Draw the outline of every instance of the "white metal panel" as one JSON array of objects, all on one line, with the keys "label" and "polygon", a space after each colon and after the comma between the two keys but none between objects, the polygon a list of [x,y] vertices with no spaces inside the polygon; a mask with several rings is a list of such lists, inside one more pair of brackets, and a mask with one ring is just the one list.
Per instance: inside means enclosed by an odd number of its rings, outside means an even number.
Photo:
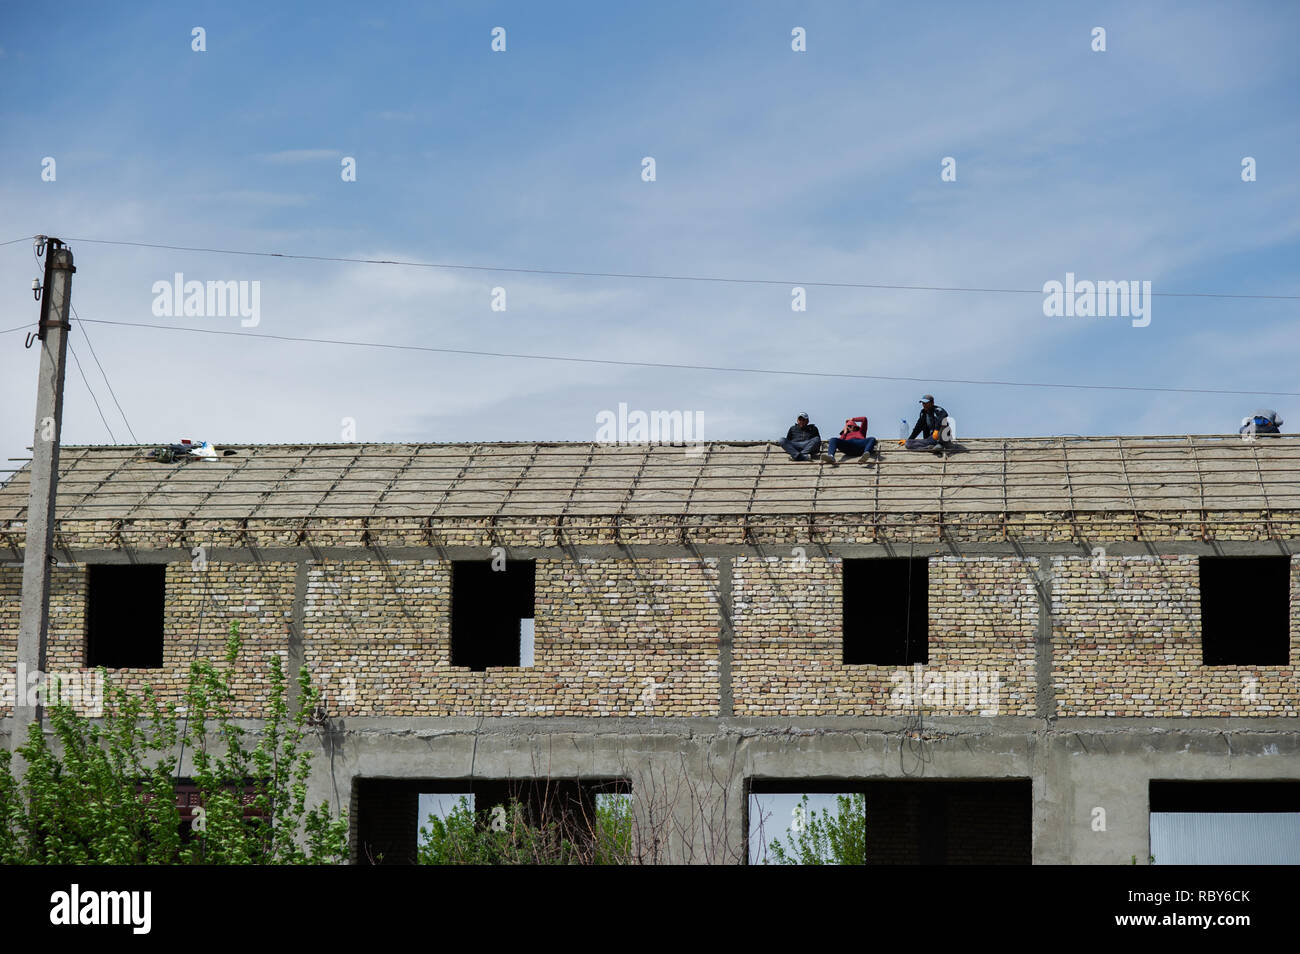
[{"label": "white metal panel", "polygon": [[1300,813],[1218,813],[1152,812],[1150,818],[1151,854],[1157,864],[1203,865],[1214,864],[1300,864]]}]

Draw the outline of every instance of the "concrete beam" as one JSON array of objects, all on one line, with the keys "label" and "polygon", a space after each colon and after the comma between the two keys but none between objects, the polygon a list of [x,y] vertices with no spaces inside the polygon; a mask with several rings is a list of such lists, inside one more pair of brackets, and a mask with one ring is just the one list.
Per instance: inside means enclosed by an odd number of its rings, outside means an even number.
[{"label": "concrete beam", "polygon": [[1152,720],[1124,719],[1040,720],[997,716],[992,719],[927,719],[924,736],[907,741],[902,734],[911,720],[883,718],[735,719],[505,719],[351,720],[335,726],[318,755],[311,783],[310,802],[346,799],[354,776],[439,780],[467,779],[472,765],[478,778],[627,778],[641,825],[661,833],[658,861],[741,863],[745,857],[749,784],[754,780],[779,780],[790,784],[885,779],[1032,779],[1035,863],[1145,863],[1149,850],[1148,784],[1154,778],[1262,780],[1300,777],[1300,727],[1285,719]]},{"label": "concrete beam", "polygon": [[[355,718],[331,721],[305,739],[313,760],[307,803],[348,811],[356,777],[428,780],[433,783],[470,779],[623,778],[632,782],[634,812],[643,833],[657,832],[656,860],[679,863],[744,863],[749,784],[755,780],[779,780],[797,792],[800,785],[834,781],[1031,778],[1034,863],[1113,864],[1146,863],[1149,855],[1149,783],[1154,779],[1262,781],[1300,778],[1300,726],[1294,718],[1140,719],[927,718],[920,738],[904,737],[914,720],[890,717],[728,718],[466,718]],[[235,723],[254,733],[262,727],[255,719]],[[0,735],[12,729],[7,718]]]},{"label": "concrete beam", "polygon": [[[1108,556],[1274,556],[1300,553],[1300,540],[1199,542],[1178,540],[1131,542],[1086,541],[1077,543],[1037,543],[1012,541],[995,543],[962,543],[950,540],[940,543],[917,543],[905,551],[916,557],[985,556],[1062,556],[1092,558],[1093,547],[1104,547]],[[414,560],[490,560],[490,547],[343,547],[209,547],[207,559],[219,562],[296,562],[326,559],[333,561]],[[620,559],[747,558],[761,561],[771,548],[759,545],[713,545],[639,544],[632,548],[624,544],[567,544],[562,547],[508,547],[509,559]],[[190,548],[175,547],[156,549],[53,549],[54,554],[62,563],[149,564],[191,561]],[[897,544],[817,544],[813,544],[819,556],[858,559],[898,557],[902,552]]]}]

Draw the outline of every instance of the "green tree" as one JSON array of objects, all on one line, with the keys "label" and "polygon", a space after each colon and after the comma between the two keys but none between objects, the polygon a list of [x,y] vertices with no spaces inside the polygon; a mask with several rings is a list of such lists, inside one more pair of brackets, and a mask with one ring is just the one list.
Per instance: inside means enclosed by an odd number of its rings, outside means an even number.
[{"label": "green tree", "polygon": [[[193,751],[194,781],[205,809],[205,830],[198,834],[182,857],[207,864],[277,864],[338,863],[346,859],[347,820],[333,817],[326,804],[306,809],[306,784],[310,774],[310,754],[302,748],[307,715],[317,707],[320,697],[305,666],[299,672],[299,706],[296,714],[290,715],[287,681],[280,654],[269,654],[267,715],[254,747],[250,751],[243,742],[247,731],[233,723],[231,708],[235,701],[228,676],[239,656],[241,644],[237,623],[231,623],[224,670],[203,659],[192,667],[187,707],[191,717],[188,734]],[[253,790],[247,813],[241,794],[246,787]],[[225,743],[218,754],[209,747],[210,737]],[[208,719],[216,723],[212,732],[207,731]]]},{"label": "green tree", "polygon": [[624,793],[608,795],[596,802],[596,852],[594,860],[596,864],[628,864],[633,860],[633,821],[631,795]]},{"label": "green tree", "polygon": [[467,797],[462,796],[444,820],[432,814],[421,828],[416,860],[421,864],[442,865],[469,864],[484,865],[533,864],[624,864],[632,862],[632,818],[630,796],[613,795],[598,801],[587,837],[575,838],[557,822],[532,823],[519,802],[494,807],[490,812],[476,814]]},{"label": "green tree", "polygon": [[135,864],[173,862],[180,844],[179,819],[170,774],[160,762],[149,769],[144,762],[150,752],[163,752],[176,737],[174,722],[168,720],[152,695],[133,696],[112,686],[108,691],[111,705],[101,726],[81,717],[65,704],[48,707],[50,732],[58,742],[58,755],[38,727],[30,725],[26,743],[17,749],[28,764],[22,782],[12,777],[9,752],[0,757],[0,862],[47,864]]},{"label": "green tree", "polygon": [[808,795],[804,795],[796,811],[797,826],[792,826],[786,846],[775,837],[769,847],[774,863],[786,865],[802,864],[807,865],[860,865],[866,863],[866,820],[865,795],[861,793],[836,796],[837,807],[833,813],[830,809],[820,812],[808,807]]},{"label": "green tree", "polygon": [[[107,683],[104,716],[97,724],[57,701],[46,709],[54,747],[38,727],[30,725],[26,743],[17,749],[28,765],[21,780],[14,777],[9,753],[0,753],[0,864],[275,864],[340,863],[346,859],[347,819],[333,817],[327,805],[306,809],[306,783],[310,773],[310,753],[303,748],[307,716],[320,699],[305,667],[299,678],[301,706],[290,713],[287,680],[279,654],[269,656],[267,714],[251,750],[245,746],[246,731],[233,723],[230,677],[242,646],[237,622],[231,624],[223,666],[204,659],[192,663],[185,703],[189,718],[179,725],[176,713],[163,706],[148,687],[137,694]],[[178,743],[192,752],[193,776],[203,811],[188,843],[183,845],[174,785],[175,750]]]}]

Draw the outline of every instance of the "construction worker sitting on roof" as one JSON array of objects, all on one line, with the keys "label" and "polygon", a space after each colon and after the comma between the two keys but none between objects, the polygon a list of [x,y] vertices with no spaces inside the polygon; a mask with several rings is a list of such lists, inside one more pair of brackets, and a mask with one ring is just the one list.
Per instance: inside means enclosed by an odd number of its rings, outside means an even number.
[{"label": "construction worker sitting on roof", "polygon": [[937,454],[942,454],[951,448],[953,443],[953,423],[946,410],[935,404],[933,395],[925,394],[919,402],[922,406],[916,422],[908,438],[900,440],[899,444],[909,450],[932,450]]},{"label": "construction worker sitting on roof", "polygon": [[811,461],[816,457],[821,445],[820,434],[816,426],[810,423],[808,413],[805,411],[798,414],[796,424],[789,428],[786,437],[780,441],[780,445],[794,461]]},{"label": "construction worker sitting on roof", "polygon": [[1239,432],[1246,437],[1256,435],[1275,436],[1280,434],[1280,427],[1284,422],[1273,409],[1258,409],[1249,417],[1243,419]]},{"label": "construction worker sitting on roof", "polygon": [[833,465],[838,464],[835,458],[836,452],[843,452],[845,459],[858,458],[864,463],[875,453],[877,439],[866,435],[868,420],[865,416],[846,419],[844,427],[837,438],[833,438],[828,442],[826,451],[822,455],[822,460]]}]

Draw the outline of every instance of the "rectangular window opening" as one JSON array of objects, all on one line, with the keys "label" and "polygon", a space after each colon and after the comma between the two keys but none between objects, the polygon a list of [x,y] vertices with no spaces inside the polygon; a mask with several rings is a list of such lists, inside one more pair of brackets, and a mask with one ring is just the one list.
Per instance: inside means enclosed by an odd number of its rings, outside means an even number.
[{"label": "rectangular window opening", "polygon": [[1196,865],[1300,864],[1300,780],[1222,781],[1153,780],[1149,781],[1150,863]]},{"label": "rectangular window opening", "polygon": [[495,561],[477,560],[452,562],[451,627],[451,664],[480,672],[492,667],[529,667],[533,665],[535,645],[534,636],[535,560],[514,560],[499,564]]},{"label": "rectangular window opening", "polygon": [[928,663],[928,559],[923,558],[844,559],[842,580],[843,625],[843,664],[904,666]]},{"label": "rectangular window opening", "polygon": [[749,780],[748,863],[933,865],[938,864],[1030,864],[1032,860],[1032,782],[1027,779],[939,779],[915,781],[834,779],[777,780],[753,779]]},{"label": "rectangular window opening", "polygon": [[91,565],[88,569],[88,583],[86,617],[86,666],[112,668],[161,668],[163,664],[163,631],[165,599],[165,568],[162,564],[127,565]]},{"label": "rectangular window opening", "polygon": [[1201,557],[1199,563],[1203,663],[1208,666],[1289,666],[1290,620],[1290,558],[1285,556],[1268,557]]},{"label": "rectangular window opening", "polygon": [[[561,779],[539,778],[491,779],[358,779],[354,781],[353,802],[355,823],[352,852],[354,864],[414,864],[429,846],[434,833],[433,817],[448,822],[461,834],[499,830],[508,820],[534,826],[551,826],[578,848],[576,859],[590,861],[599,839],[619,838],[624,843],[631,833],[630,784],[626,779]],[[604,844],[625,852],[625,846]]]}]

